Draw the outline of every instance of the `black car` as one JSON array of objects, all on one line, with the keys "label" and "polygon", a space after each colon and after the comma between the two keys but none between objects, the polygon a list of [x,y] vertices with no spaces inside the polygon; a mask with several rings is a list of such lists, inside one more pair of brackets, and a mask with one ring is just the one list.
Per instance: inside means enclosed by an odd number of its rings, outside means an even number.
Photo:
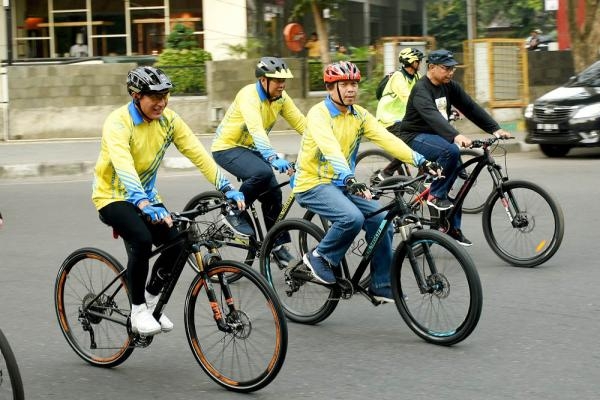
[{"label": "black car", "polygon": [[571,78],[565,85],[553,90],[537,99],[534,103],[527,106],[524,115],[528,134],[525,139],[526,143],[539,144],[542,152],[549,157],[564,157],[572,147],[591,147],[600,146],[600,60],[590,66],[579,74]]}]

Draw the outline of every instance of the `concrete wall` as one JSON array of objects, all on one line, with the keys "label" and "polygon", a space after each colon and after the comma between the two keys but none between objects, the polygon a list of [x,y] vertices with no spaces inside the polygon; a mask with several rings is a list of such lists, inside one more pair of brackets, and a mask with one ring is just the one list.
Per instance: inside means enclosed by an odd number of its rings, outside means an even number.
[{"label": "concrete wall", "polygon": [[[7,67],[8,83],[8,124],[0,123],[0,140],[76,138],[95,138],[100,136],[103,122],[108,114],[115,108],[128,102],[129,98],[125,88],[126,73],[136,64],[109,64],[44,65]],[[169,106],[181,115],[194,131],[199,134],[211,133],[240,88],[255,81],[254,68],[257,60],[210,61],[207,66],[207,90],[210,96],[172,96]],[[287,91],[291,95],[302,112],[307,112],[310,107],[323,98],[322,94],[307,97],[303,96],[302,59],[290,59],[290,66],[296,77],[288,81]],[[278,121],[275,130],[290,129],[285,121]],[[2,113],[0,108],[0,122],[4,122]]]}]

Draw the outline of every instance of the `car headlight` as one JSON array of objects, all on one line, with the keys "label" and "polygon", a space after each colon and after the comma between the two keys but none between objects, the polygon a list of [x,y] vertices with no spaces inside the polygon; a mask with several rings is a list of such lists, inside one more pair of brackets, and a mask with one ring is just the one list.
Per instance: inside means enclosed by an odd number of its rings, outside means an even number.
[{"label": "car headlight", "polygon": [[528,104],[525,109],[524,112],[524,118],[529,119],[533,118],[533,104]]},{"label": "car headlight", "polygon": [[592,121],[596,119],[600,118],[600,103],[595,103],[590,105],[584,106],[577,110],[574,114],[569,121],[572,124],[584,123]]}]

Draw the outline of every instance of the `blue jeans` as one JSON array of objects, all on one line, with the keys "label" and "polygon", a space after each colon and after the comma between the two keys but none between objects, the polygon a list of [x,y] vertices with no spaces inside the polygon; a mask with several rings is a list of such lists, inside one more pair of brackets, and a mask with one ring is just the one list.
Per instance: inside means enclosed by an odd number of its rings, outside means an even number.
[{"label": "blue jeans", "polygon": [[[370,241],[384,219],[384,212],[365,220],[364,214],[380,209],[379,202],[366,200],[361,197],[348,194],[345,189],[331,184],[324,184],[315,187],[305,192],[296,194],[296,199],[300,205],[329,220],[332,224],[323,239],[317,247],[317,252],[333,266],[338,266],[361,229],[366,230],[366,240]],[[371,285],[376,288],[390,287],[390,270],[392,259],[392,242],[393,230],[391,224],[384,234],[378,246],[375,250],[371,263]]]},{"label": "blue jeans", "polygon": [[[431,195],[438,198],[446,199],[449,191],[452,187],[457,175],[457,168],[461,165],[460,156],[460,149],[456,144],[448,142],[446,139],[436,134],[422,133],[415,137],[409,144],[413,150],[423,155],[427,160],[438,162],[443,168],[444,179],[435,180],[431,183],[430,190]],[[456,210],[453,220],[451,222],[451,227],[460,228],[461,224],[462,210]]]}]

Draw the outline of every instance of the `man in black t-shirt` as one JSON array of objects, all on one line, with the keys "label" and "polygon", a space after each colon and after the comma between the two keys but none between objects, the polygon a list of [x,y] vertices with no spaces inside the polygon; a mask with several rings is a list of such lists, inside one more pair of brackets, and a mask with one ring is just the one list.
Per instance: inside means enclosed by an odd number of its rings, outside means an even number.
[{"label": "man in black t-shirt", "polygon": [[[446,178],[434,181],[430,187],[430,195],[426,202],[439,210],[447,210],[454,207],[447,194],[456,178],[456,170],[460,163],[460,147],[470,147],[471,139],[457,131],[450,123],[451,107],[454,107],[481,129],[498,137],[510,138],[510,133],[500,128],[497,122],[464,91],[457,82],[452,81],[453,74],[458,63],[449,50],[436,50],[429,54],[427,60],[427,73],[413,88],[409,97],[406,111],[400,127],[400,136],[412,149],[421,154],[427,159],[441,164]],[[460,228],[461,212],[457,212],[447,233],[463,245],[468,246],[472,244],[462,233]]]}]

